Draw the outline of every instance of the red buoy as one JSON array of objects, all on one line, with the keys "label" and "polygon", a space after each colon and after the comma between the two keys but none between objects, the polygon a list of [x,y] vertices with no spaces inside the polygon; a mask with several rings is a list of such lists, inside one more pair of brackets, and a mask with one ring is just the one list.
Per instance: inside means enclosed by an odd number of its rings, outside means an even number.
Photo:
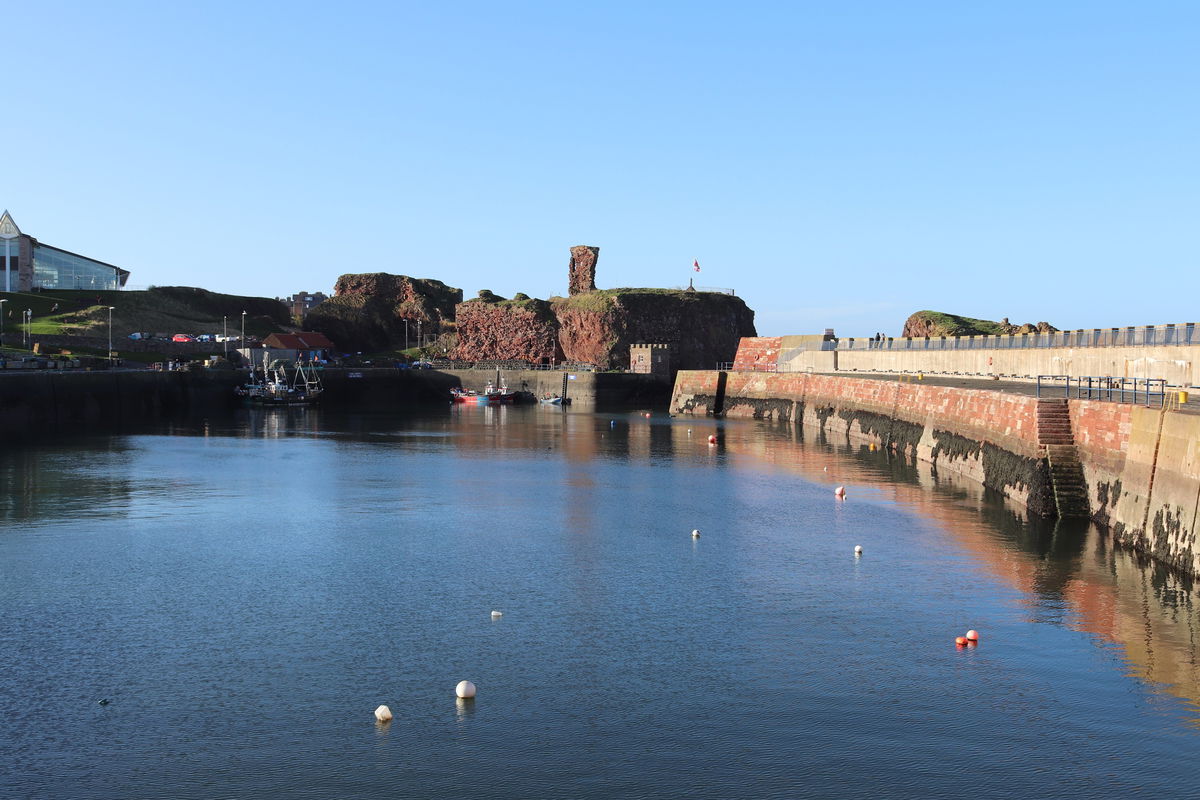
[{"label": "red buoy", "polygon": [[708,438],[708,442],[710,445],[718,443],[717,442],[717,437],[714,435],[710,435]]},{"label": "red buoy", "polygon": [[964,647],[968,645],[968,640],[962,636],[958,636],[955,641],[958,647]]}]

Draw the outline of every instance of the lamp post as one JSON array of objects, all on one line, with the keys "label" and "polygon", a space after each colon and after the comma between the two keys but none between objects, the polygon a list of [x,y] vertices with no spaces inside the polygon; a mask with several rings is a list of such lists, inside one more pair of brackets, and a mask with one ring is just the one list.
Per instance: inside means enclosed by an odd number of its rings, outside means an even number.
[{"label": "lamp post", "polygon": [[108,357],[111,363],[112,357],[113,346],[112,339],[112,313],[115,308],[110,306],[108,310]]},{"label": "lamp post", "polygon": [[407,351],[409,348],[409,334],[408,321],[406,318],[403,320],[405,328],[405,350]]},{"label": "lamp post", "polygon": [[28,349],[30,342],[30,332],[29,328],[31,324],[32,316],[32,312],[30,309],[26,309],[23,314],[24,318],[23,344]]},{"label": "lamp post", "polygon": [[227,315],[223,315],[223,334],[224,356],[227,361],[228,351],[227,321]]},{"label": "lamp post", "polygon": [[3,304],[9,301],[6,299],[0,299],[0,346],[3,346],[3,321],[4,313]]},{"label": "lamp post", "polygon": [[[239,355],[241,349],[246,349],[245,334],[245,324],[246,310],[241,313],[241,334],[239,342]],[[247,348],[247,361],[249,361],[249,352]]]}]

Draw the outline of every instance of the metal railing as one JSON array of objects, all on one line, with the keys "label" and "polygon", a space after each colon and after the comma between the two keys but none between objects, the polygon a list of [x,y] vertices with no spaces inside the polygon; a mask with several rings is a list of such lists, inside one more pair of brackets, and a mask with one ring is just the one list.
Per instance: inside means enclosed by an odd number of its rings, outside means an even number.
[{"label": "metal railing", "polygon": [[949,337],[903,337],[891,338],[859,337],[843,338],[822,343],[821,350],[853,351],[883,350],[888,351],[1033,349],[1067,347],[1091,347],[1200,345],[1200,332],[1196,323],[1175,324],[1086,329],[1038,333]]},{"label": "metal railing", "polygon": [[742,372],[746,371],[775,373],[780,371],[777,363],[771,362],[764,364],[737,365],[736,362],[719,362],[716,366],[717,371],[737,371]]},{"label": "metal railing", "polygon": [[1149,407],[1164,407],[1168,396],[1166,380],[1107,376],[1037,375],[1035,397],[1059,397],[1123,403],[1139,404]]},{"label": "metal railing", "polygon": [[449,369],[464,370],[468,369],[487,370],[522,370],[545,371],[590,372],[602,371],[600,367],[594,364],[578,362],[563,362],[552,364],[539,364],[522,360],[500,359],[489,359],[474,361],[466,360],[432,359],[425,364],[434,369]]},{"label": "metal railing", "polygon": [[734,288],[720,287],[690,286],[675,286],[669,288],[673,291],[691,291],[711,293],[717,293],[736,296],[736,292]]}]

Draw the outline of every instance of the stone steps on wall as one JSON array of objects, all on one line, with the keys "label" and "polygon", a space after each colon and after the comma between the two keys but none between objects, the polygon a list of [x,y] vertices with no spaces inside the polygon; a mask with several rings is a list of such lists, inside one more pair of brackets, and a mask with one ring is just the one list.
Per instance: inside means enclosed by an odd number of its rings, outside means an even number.
[{"label": "stone steps on wall", "polygon": [[1039,399],[1037,406],[1037,441],[1046,458],[1057,510],[1060,517],[1089,517],[1089,492],[1075,445],[1071,425],[1069,408],[1065,399]]}]

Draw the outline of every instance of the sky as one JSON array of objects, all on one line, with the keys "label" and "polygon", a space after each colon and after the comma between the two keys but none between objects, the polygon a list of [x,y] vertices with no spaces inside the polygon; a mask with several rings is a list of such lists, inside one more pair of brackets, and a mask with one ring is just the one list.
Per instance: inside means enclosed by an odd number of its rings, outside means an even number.
[{"label": "sky", "polygon": [[759,335],[811,334],[832,326],[841,336],[891,334],[917,309],[1076,328],[1194,321],[1200,291],[1200,4],[1193,2],[651,2],[349,2],[64,3],[7,4],[2,69],[6,123],[0,131],[0,199],[25,234],[131,270],[130,288],[175,284],[270,297],[331,289],[342,273],[385,272],[442,280],[473,298],[480,289],[541,297],[566,294],[570,246],[598,245],[597,286],[732,288],[755,312]]}]

